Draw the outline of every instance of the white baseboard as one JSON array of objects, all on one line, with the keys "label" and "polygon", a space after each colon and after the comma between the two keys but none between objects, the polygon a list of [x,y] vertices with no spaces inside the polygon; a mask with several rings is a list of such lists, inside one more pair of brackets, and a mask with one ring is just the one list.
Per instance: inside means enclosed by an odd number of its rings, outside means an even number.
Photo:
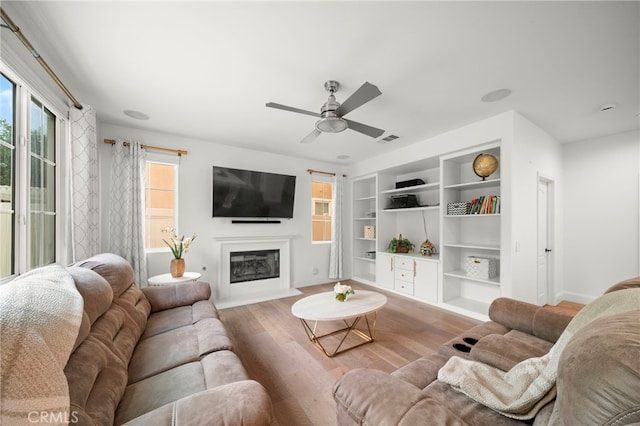
[{"label": "white baseboard", "polygon": [[597,298],[597,296],[594,296],[576,293],[566,292],[562,292],[555,295],[555,304],[556,304],[563,300],[569,301],[577,303],[585,304],[585,305],[591,302]]}]

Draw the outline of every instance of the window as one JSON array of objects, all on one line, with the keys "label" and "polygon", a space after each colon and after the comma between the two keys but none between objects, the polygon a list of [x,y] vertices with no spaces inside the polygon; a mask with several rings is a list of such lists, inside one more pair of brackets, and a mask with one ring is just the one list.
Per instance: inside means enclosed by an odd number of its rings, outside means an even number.
[{"label": "window", "polygon": [[56,262],[57,207],[59,203],[57,193],[58,183],[57,158],[60,117],[53,112],[24,85],[2,73],[0,77],[0,233],[0,279]]},{"label": "window", "polygon": [[55,116],[39,102],[32,97],[31,101],[30,151],[30,189],[29,206],[30,218],[29,222],[30,230],[30,267],[34,268],[50,264],[55,262],[55,220],[56,216],[55,141]]},{"label": "window", "polygon": [[331,242],[331,210],[332,188],[332,183],[328,182],[312,181],[312,242]]},{"label": "window", "polygon": [[0,233],[2,237],[0,241],[0,279],[14,274],[15,245],[15,202],[14,191],[15,149],[14,137],[15,119],[14,112],[16,87],[14,83],[8,79],[4,75],[0,75],[0,195]]},{"label": "window", "polygon": [[175,228],[177,223],[176,216],[177,194],[177,165],[151,161],[147,161],[146,166],[145,195],[145,249],[150,249],[163,248],[167,247],[163,240],[167,238],[167,234],[162,233],[162,229],[169,227]]}]

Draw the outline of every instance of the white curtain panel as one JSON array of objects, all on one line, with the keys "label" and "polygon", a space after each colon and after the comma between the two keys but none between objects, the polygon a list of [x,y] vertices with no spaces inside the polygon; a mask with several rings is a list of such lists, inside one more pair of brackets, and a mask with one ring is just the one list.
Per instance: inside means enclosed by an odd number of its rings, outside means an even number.
[{"label": "white curtain panel", "polygon": [[84,104],[82,110],[71,108],[70,113],[70,130],[71,138],[70,161],[71,166],[70,195],[71,210],[70,221],[71,254],[73,261],[84,259],[99,253],[100,245],[100,237],[98,157],[96,130],[96,117],[95,110],[90,106]]},{"label": "white curtain panel", "polygon": [[131,142],[129,146],[124,146],[124,141],[119,139],[114,145],[111,168],[110,215],[110,240],[109,245],[110,251],[121,256],[130,262],[134,270],[134,280],[141,287],[147,286],[147,271],[143,237],[144,231],[144,192],[145,170],[145,153],[139,142]]},{"label": "white curtain panel", "polygon": [[344,178],[341,173],[336,173],[333,180],[332,208],[331,247],[330,252],[329,279],[341,279],[343,272],[343,231],[342,226],[343,220],[343,186]]}]

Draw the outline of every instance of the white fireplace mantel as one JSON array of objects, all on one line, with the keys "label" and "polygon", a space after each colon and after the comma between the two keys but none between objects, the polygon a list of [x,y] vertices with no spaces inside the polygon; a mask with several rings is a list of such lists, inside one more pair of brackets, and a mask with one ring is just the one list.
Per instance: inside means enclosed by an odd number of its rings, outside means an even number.
[{"label": "white fireplace mantel", "polygon": [[214,235],[213,238],[216,241],[241,241],[250,240],[254,241],[275,240],[281,240],[286,239],[290,240],[295,238],[299,235],[295,234],[222,234],[218,235]]},{"label": "white fireplace mantel", "polygon": [[[217,267],[218,277],[215,287],[214,297],[219,308],[241,305],[258,301],[301,294],[292,287],[290,275],[291,263],[291,240],[298,236],[294,234],[221,234],[213,236],[214,244],[214,254],[217,259]],[[230,283],[230,257],[232,252],[260,250],[279,249],[280,257],[280,277],[237,283]]]}]

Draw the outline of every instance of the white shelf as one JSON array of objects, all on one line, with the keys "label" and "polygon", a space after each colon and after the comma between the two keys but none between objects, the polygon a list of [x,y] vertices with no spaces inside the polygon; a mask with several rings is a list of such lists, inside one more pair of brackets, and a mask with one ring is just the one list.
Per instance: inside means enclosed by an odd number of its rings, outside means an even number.
[{"label": "white shelf", "polygon": [[374,195],[370,196],[362,197],[354,199],[354,201],[368,201],[375,200],[376,198],[376,196]]},{"label": "white shelf", "polygon": [[425,184],[408,187],[393,189],[381,191],[381,194],[389,194],[408,193],[420,191],[437,190],[440,186],[440,182]]},{"label": "white shelf", "polygon": [[374,238],[355,237],[355,240],[373,241],[376,241],[376,239]]},{"label": "white shelf", "polygon": [[483,250],[500,251],[500,247],[496,245],[471,244],[459,243],[445,243],[444,246],[446,247],[457,248],[468,249],[479,250]]},{"label": "white shelf", "polygon": [[436,205],[437,206],[425,206],[421,207],[403,208],[394,208],[396,209],[390,208],[384,209],[381,211],[386,212],[400,212],[417,211],[434,210],[438,210],[440,206]]},{"label": "white shelf", "polygon": [[471,277],[467,275],[466,271],[462,270],[454,270],[456,271],[446,272],[443,274],[446,276],[472,281],[489,285],[500,286],[500,277],[498,276],[494,278],[486,279]]},{"label": "white shelf", "polygon": [[376,259],[375,258],[361,257],[355,257],[356,260],[370,262],[375,263]]},{"label": "white shelf", "polygon": [[375,220],[377,218],[375,217],[360,217],[358,218],[354,218],[354,220],[361,221]]},{"label": "white shelf", "polygon": [[444,189],[454,189],[459,190],[480,188],[498,186],[500,183],[500,178],[492,179],[482,181],[470,182],[455,184],[444,186]]},{"label": "white shelf", "polygon": [[448,218],[459,218],[480,217],[499,217],[501,213],[492,213],[488,214],[472,214],[452,215],[447,214],[443,217]]}]

